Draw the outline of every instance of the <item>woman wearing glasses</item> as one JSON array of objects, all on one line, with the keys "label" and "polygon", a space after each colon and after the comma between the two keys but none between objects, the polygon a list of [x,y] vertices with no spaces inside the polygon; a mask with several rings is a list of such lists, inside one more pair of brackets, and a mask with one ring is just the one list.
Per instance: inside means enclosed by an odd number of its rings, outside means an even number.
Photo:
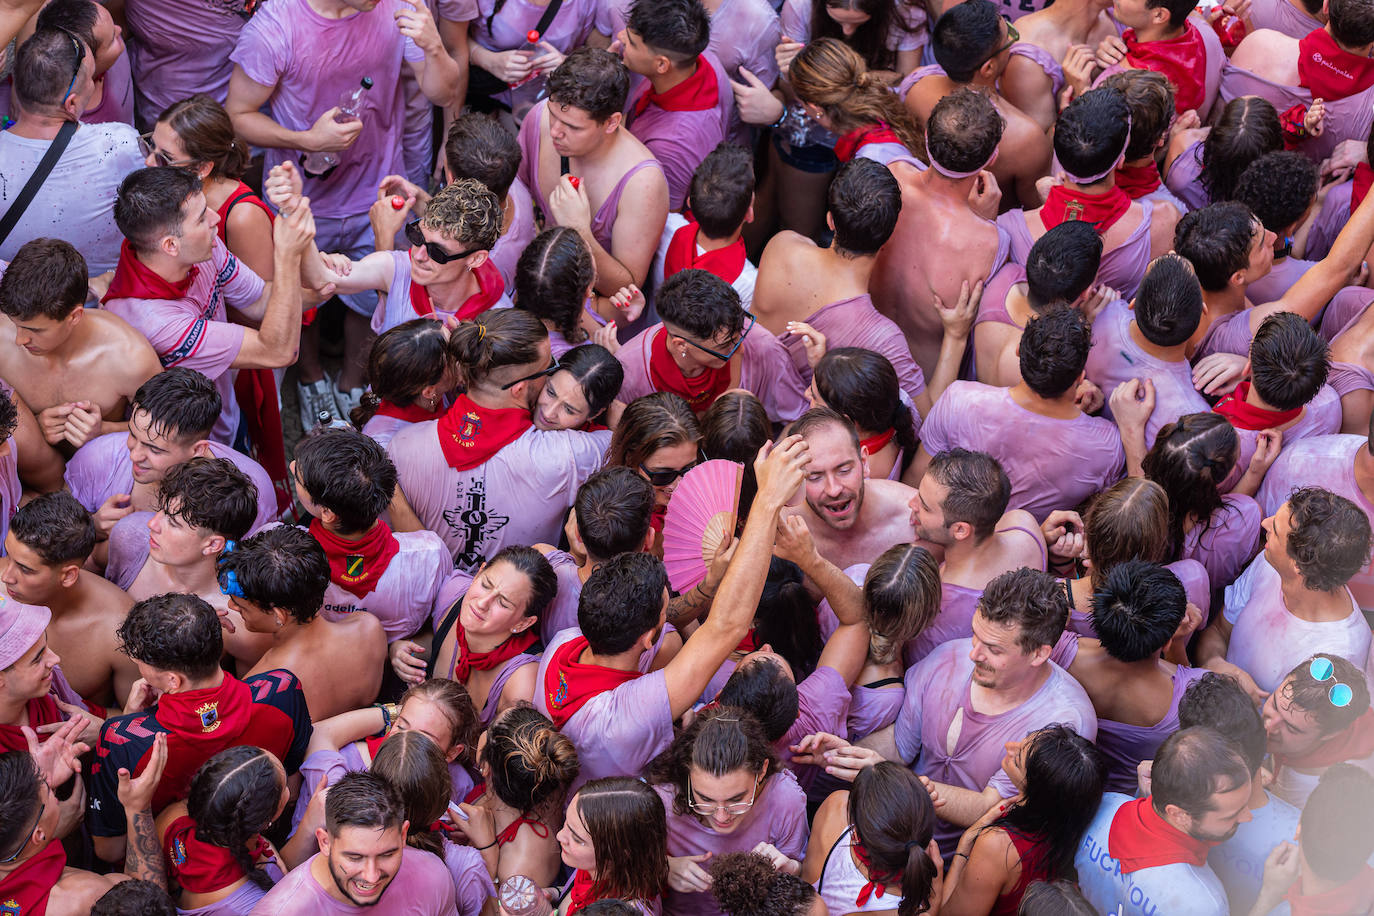
[{"label": "woman wearing glasses", "polygon": [[792,774],[783,767],[756,720],[736,707],[706,708],[650,766],[649,778],[668,812],[668,889],[663,909],[671,916],[705,916],[719,911],[709,892],[712,880],[707,870],[709,858],[720,853],[754,851],[768,856],[777,870],[799,875],[808,837],[805,795]]},{"label": "woman wearing glasses", "polygon": [[575,871],[569,885],[564,888],[557,906],[557,916],[569,916],[597,900],[621,899],[646,916],[658,916],[661,912],[660,896],[668,882],[666,831],[663,804],[653,790],[638,779],[618,777],[593,780],[582,787],[569,803],[564,824],[557,834],[563,863]]},{"label": "woman wearing glasses", "polygon": [[[697,417],[683,398],[670,392],[656,392],[634,400],[626,407],[614,432],[607,458],[607,465],[629,467],[654,486],[655,502],[652,524],[661,536],[667,505],[682,475],[702,461],[701,430]],[[661,539],[656,539],[656,554],[661,555]]]}]

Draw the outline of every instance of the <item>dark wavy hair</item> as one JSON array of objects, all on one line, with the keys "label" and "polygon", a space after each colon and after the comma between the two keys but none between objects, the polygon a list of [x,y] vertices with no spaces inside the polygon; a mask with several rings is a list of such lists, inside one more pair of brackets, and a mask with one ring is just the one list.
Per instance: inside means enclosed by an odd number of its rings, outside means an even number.
[{"label": "dark wavy hair", "polygon": [[688,806],[690,770],[695,767],[714,776],[720,776],[741,769],[764,774],[765,780],[781,768],[780,760],[757,720],[748,712],[737,707],[721,706],[713,708],[704,708],[696,717],[648,767],[649,784],[671,785],[674,789],[673,812],[680,816],[692,815]]},{"label": "dark wavy hair", "polygon": [[1167,561],[1178,560],[1182,554],[1186,524],[1191,518],[1200,535],[1222,520],[1221,510],[1229,510],[1219,489],[1237,463],[1239,452],[1239,441],[1235,429],[1226,418],[1212,411],[1185,415],[1162,428],[1142,463],[1145,477],[1159,484],[1167,494],[1169,511]]},{"label": "dark wavy hair", "polygon": [[529,704],[521,703],[499,714],[489,726],[480,759],[489,772],[489,787],[502,802],[525,814],[555,807],[561,812],[565,791],[578,774],[580,767],[576,749],[570,740],[555,728],[549,719]]}]

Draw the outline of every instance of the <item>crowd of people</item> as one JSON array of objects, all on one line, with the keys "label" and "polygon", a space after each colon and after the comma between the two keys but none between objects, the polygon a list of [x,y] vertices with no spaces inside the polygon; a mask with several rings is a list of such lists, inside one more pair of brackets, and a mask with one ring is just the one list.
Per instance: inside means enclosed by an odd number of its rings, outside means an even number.
[{"label": "crowd of people", "polygon": [[597,0],[0,0],[0,708],[0,914],[409,914],[415,916],[835,916],[858,913],[1370,916],[1374,911],[1374,544],[1374,170],[1374,0]]}]

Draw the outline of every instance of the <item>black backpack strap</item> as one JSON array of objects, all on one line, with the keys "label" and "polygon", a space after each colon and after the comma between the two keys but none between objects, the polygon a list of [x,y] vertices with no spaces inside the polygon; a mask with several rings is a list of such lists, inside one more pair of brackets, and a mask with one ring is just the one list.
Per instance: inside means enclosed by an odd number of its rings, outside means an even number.
[{"label": "black backpack strap", "polygon": [[78,126],[77,122],[67,121],[61,127],[32,174],[0,221],[0,245],[4,242],[35,197],[37,193],[69,144]]},{"label": "black backpack strap", "polygon": [[426,665],[426,679],[434,677],[438,654],[444,641],[457,622],[460,615],[462,595],[449,608],[440,624],[434,632],[431,644],[431,649]]}]

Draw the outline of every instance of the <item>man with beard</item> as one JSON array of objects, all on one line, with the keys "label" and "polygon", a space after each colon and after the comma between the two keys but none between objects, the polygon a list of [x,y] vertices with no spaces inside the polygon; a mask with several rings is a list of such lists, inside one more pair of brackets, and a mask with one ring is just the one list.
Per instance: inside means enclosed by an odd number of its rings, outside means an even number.
[{"label": "man with beard", "polygon": [[1250,820],[1251,772],[1239,747],[1231,739],[1210,728],[1201,725],[1176,732],[1161,747],[1152,765],[1152,794],[1136,800],[1117,793],[1107,793],[1079,848],[1075,861],[1082,889],[1095,911],[1127,914],[1168,913],[1172,916],[1220,916],[1230,911],[1224,886],[1206,863],[1209,850],[1231,838],[1240,824]]},{"label": "man with beard", "polygon": [[454,881],[445,866],[435,855],[405,846],[410,823],[405,819],[405,806],[395,789],[380,775],[367,772],[348,773],[329,786],[325,809],[325,826],[315,830],[321,851],[288,873],[251,911],[262,916],[285,916],[289,914],[338,914],[367,913],[379,916],[404,913],[408,916],[443,916],[456,912]]},{"label": "man with beard", "polygon": [[852,422],[828,407],[818,407],[805,412],[788,430],[789,435],[801,435],[809,448],[810,461],[804,480],[805,505],[788,509],[785,517],[799,515],[806,523],[822,557],[842,569],[870,561],[895,544],[910,543],[916,539],[912,517],[904,510],[916,497],[916,490],[896,481],[868,479],[867,457]]}]

